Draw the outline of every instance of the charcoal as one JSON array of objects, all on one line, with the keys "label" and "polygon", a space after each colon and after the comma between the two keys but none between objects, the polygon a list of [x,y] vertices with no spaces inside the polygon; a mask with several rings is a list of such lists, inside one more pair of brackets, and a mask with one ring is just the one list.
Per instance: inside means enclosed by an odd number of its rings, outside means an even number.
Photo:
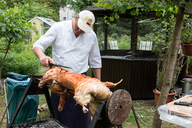
[{"label": "charcoal", "polygon": [[28,128],[65,128],[56,122],[52,120],[50,120],[42,123],[35,124],[32,126]]}]

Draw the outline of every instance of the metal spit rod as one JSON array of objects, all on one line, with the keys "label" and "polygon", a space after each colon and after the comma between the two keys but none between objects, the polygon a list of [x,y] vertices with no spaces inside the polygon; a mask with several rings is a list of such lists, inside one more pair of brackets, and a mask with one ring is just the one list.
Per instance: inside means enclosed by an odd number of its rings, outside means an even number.
[{"label": "metal spit rod", "polygon": [[[73,93],[74,95],[74,91],[69,89],[65,88],[64,91],[65,92]],[[105,101],[97,99],[92,95],[95,99],[101,103],[105,103],[103,102]],[[40,81],[42,79],[39,78],[35,78]],[[54,81],[57,81],[59,83],[55,78]]]}]

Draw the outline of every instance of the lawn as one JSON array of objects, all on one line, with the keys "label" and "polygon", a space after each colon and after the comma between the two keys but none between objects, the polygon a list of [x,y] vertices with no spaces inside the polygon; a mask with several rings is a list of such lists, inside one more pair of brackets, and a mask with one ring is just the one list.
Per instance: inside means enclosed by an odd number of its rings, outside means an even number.
[{"label": "lawn", "polygon": [[[151,128],[153,119],[154,111],[155,111],[155,107],[154,103],[155,104],[154,100],[135,100],[137,101],[133,101],[133,104],[136,115],[139,121],[140,127],[143,128]],[[127,119],[123,124],[123,127],[126,128],[137,128],[137,126],[133,112],[131,111]],[[183,128],[177,125],[173,124],[163,121],[162,120],[162,124],[161,128]]]},{"label": "lawn", "polygon": [[[137,101],[133,101],[133,105],[136,113],[137,118],[138,116],[139,123],[141,127],[142,128],[147,128],[151,127],[153,119],[153,116],[155,108],[154,103],[155,105],[154,100],[135,100]],[[133,112],[131,111],[128,117],[124,122],[122,125],[123,125],[123,128],[137,128],[137,126],[135,118]],[[2,118],[6,108],[6,104],[4,92],[3,88],[1,88],[0,91],[0,121]],[[162,128],[183,128],[181,127],[176,125],[163,121],[162,124]],[[37,116],[40,118],[38,118],[39,120],[43,118],[49,118],[49,110],[47,111],[39,112],[41,113]],[[39,95],[39,105],[43,105],[43,104],[47,103],[45,98],[44,95]],[[5,115],[3,119],[3,123],[1,124],[0,125],[1,128],[6,128],[6,112]],[[43,75],[47,68],[42,67],[41,70],[35,75]]]}]

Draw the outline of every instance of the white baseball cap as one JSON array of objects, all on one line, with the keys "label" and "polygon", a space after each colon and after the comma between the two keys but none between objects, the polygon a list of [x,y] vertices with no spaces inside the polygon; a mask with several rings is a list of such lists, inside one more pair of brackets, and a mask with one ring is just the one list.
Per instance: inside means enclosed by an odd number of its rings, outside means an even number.
[{"label": "white baseball cap", "polygon": [[79,15],[78,23],[77,24],[80,29],[87,33],[88,31],[89,33],[92,29],[92,27],[95,21],[95,17],[93,13],[91,11],[87,10],[84,10],[80,12]]}]

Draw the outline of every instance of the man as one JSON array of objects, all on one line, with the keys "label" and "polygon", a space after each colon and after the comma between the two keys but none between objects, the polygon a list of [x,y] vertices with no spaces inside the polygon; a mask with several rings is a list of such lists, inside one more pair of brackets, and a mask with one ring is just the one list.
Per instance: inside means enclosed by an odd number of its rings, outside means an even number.
[{"label": "man", "polygon": [[[101,76],[101,58],[96,35],[92,29],[93,23],[94,25],[95,19],[93,13],[87,10],[83,10],[78,14],[76,15],[74,20],[70,21],[64,21],[55,23],[40,39],[35,42],[33,46],[33,50],[34,54],[38,57],[42,65],[49,67],[48,62],[55,63],[66,66],[70,67],[73,69],[68,69],[69,71],[81,74],[86,74],[87,70],[89,69],[88,60],[92,69],[94,76],[95,77],[100,80]],[[60,97],[53,93],[51,95],[52,101],[57,118],[59,121],[70,128],[88,128],[91,121],[90,118],[90,112],[86,113],[82,113],[82,107],[76,104],[75,99],[74,101],[73,96],[69,97],[64,106],[63,111],[59,112],[58,110],[59,98]],[[44,54],[45,49],[52,44],[52,59]]]}]

